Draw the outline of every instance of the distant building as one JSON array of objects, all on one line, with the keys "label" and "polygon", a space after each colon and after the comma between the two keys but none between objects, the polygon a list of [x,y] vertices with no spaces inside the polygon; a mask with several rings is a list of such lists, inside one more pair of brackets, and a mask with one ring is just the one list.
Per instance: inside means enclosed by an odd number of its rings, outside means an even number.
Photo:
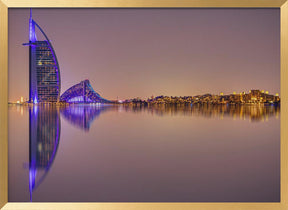
[{"label": "distant building", "polygon": [[91,85],[89,80],[85,80],[73,86],[64,92],[61,96],[60,100],[61,102],[72,103],[110,103],[112,102],[108,100],[103,98],[96,92],[94,90]]}]

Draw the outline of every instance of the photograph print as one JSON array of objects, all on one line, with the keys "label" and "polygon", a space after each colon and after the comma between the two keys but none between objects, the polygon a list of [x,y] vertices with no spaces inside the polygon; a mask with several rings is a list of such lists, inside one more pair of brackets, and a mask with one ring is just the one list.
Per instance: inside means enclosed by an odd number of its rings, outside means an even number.
[{"label": "photograph print", "polygon": [[175,9],[43,9],[39,8],[31,9],[10,8],[8,12],[8,54],[9,60],[8,83],[9,100],[8,109],[8,202],[280,202],[280,9],[269,8],[265,9]]}]

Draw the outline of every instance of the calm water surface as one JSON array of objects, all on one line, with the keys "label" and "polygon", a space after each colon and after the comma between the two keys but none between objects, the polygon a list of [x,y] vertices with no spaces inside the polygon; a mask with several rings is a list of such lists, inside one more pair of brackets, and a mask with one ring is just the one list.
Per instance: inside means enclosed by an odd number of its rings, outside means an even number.
[{"label": "calm water surface", "polygon": [[221,202],[229,201],[252,202],[279,202],[280,197],[280,107],[255,105],[245,106],[163,106],[147,107],[115,106],[94,106],[80,105],[63,108],[48,106],[41,106],[27,107],[14,105],[9,107],[9,202],[27,201],[46,202],[70,201],[89,202]]}]

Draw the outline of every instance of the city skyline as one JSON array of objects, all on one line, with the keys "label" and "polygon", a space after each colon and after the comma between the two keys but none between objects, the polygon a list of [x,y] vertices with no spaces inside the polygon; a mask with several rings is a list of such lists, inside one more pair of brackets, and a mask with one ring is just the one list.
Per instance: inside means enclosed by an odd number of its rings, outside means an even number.
[{"label": "city skyline", "polygon": [[[61,71],[62,83],[61,94],[71,86],[86,78],[90,80],[93,87],[104,97],[111,100],[133,98],[138,97],[143,98],[160,95],[182,96],[209,93],[215,94],[247,91],[251,89],[269,90],[271,94],[280,93],[280,14],[278,9],[172,9],[76,9],[33,9],[33,17],[42,27],[52,41],[58,58]],[[28,52],[22,45],[28,38],[27,24],[29,17],[29,9],[9,9],[9,101],[19,100],[21,96],[28,98],[29,71]],[[19,73],[24,75],[19,78]],[[83,70],[78,65],[82,65]]]}]

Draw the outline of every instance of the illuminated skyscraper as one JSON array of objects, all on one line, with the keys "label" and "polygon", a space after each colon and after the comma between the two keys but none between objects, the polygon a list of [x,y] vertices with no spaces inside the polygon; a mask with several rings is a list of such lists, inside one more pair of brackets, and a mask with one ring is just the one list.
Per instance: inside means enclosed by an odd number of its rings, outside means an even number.
[{"label": "illuminated skyscraper", "polygon": [[[60,98],[60,86],[61,86],[59,65],[57,59],[55,52],[50,41],[47,36],[37,23],[32,19],[32,13],[30,9],[29,30],[29,43],[23,45],[29,45],[29,102],[37,103],[40,102],[58,102]],[[37,39],[35,29],[35,25],[38,28],[45,38],[47,40],[39,41]]]}]

